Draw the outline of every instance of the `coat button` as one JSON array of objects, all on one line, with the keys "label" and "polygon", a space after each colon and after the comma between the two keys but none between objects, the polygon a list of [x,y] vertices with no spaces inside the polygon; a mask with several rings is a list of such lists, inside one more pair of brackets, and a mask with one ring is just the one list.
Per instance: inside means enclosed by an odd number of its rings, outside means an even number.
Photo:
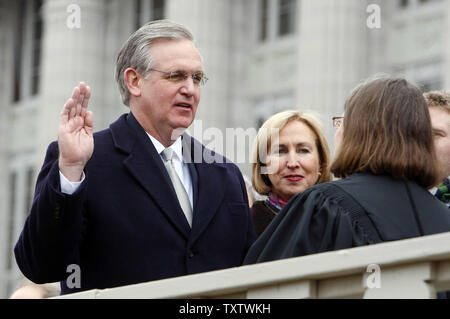
[{"label": "coat button", "polygon": [[194,257],[194,253],[191,251],[189,251],[188,256],[189,259],[192,259]]},{"label": "coat button", "polygon": [[54,215],[56,219],[59,219],[60,217],[60,205],[58,202],[55,206],[54,211]]}]

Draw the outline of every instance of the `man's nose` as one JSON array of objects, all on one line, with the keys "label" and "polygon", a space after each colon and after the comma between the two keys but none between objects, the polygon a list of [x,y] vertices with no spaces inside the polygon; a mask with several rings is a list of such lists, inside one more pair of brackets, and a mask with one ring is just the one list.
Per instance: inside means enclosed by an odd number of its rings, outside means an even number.
[{"label": "man's nose", "polygon": [[182,94],[189,96],[191,96],[195,93],[196,87],[196,86],[192,77],[193,76],[189,76],[186,78],[187,79],[183,81],[181,89],[180,89]]}]

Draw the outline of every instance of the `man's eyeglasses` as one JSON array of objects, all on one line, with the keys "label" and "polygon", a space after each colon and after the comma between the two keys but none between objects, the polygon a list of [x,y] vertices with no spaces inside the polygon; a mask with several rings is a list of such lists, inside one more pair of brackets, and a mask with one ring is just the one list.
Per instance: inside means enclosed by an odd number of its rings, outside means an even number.
[{"label": "man's eyeglasses", "polygon": [[161,73],[165,75],[167,79],[173,82],[178,83],[185,81],[189,76],[192,78],[195,85],[205,85],[205,84],[208,80],[208,78],[201,71],[190,74],[185,71],[181,70],[178,70],[170,72],[161,71],[156,69],[151,68],[150,71],[155,71]]},{"label": "man's eyeglasses", "polygon": [[340,128],[341,127],[342,127],[344,119],[345,118],[341,116],[339,117],[333,117],[332,119],[333,123],[333,127],[336,129]]}]

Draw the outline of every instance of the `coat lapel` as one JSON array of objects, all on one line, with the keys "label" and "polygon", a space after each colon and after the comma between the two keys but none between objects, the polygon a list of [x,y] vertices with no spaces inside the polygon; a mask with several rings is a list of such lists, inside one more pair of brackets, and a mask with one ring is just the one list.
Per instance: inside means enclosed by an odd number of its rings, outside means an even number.
[{"label": "coat lapel", "polygon": [[111,125],[111,130],[116,147],[128,154],[123,163],[128,170],[135,179],[145,190],[149,194],[160,209],[167,217],[172,224],[188,239],[190,227],[182,210],[179,204],[171,183],[170,179],[160,157],[146,133],[131,113],[129,113]]},{"label": "coat lapel", "polygon": [[[215,163],[205,163],[202,156],[198,156],[198,154],[203,154],[205,147],[191,137],[185,136],[184,140],[190,140],[191,144],[187,149],[190,147],[191,159],[194,159],[194,163],[189,164],[191,169],[195,169],[196,174],[191,176],[195,176],[196,182],[195,184],[192,177],[194,190],[194,213],[192,231],[190,241],[192,243],[202,234],[218,211],[225,197],[226,187],[223,182],[226,180],[226,168]],[[201,158],[200,164],[195,162]],[[186,149],[186,145],[182,146]],[[187,159],[185,156],[185,162]]]}]

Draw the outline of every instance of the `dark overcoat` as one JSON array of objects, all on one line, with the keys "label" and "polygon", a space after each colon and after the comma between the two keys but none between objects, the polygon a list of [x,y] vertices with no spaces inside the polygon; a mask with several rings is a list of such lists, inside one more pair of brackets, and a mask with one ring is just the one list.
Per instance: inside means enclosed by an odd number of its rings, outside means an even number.
[{"label": "dark overcoat", "polygon": [[[130,112],[123,115],[107,129],[94,134],[94,153],[85,168],[85,180],[73,195],[61,194],[58,161],[58,146],[55,141],[49,146],[43,166],[38,177],[32,208],[15,248],[16,261],[23,274],[33,282],[42,283],[61,281],[62,294],[96,288],[101,289],[226,268],[240,265],[255,237],[244,181],[238,168],[224,158],[206,149],[196,140],[185,135],[182,140],[191,142],[187,154],[212,154],[216,160],[212,163],[197,159],[188,164],[193,184],[193,224],[191,229],[179,204],[163,162],[147,135]],[[68,289],[66,280],[73,270],[68,271],[68,266],[74,264],[80,266],[81,288]]]}]

